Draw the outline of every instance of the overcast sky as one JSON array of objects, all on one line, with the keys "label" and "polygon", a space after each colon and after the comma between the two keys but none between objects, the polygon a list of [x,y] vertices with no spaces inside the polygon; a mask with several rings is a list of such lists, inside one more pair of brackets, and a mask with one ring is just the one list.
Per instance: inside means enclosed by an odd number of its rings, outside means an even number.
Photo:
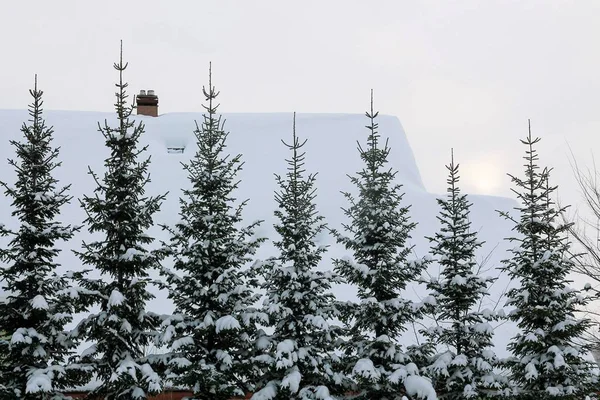
[{"label": "overcast sky", "polygon": [[111,66],[118,56],[119,39],[123,39],[125,59],[131,63],[126,75],[132,90],[155,89],[160,99],[160,112],[201,111],[201,88],[207,78],[208,61],[213,61],[213,79],[221,93],[221,112],[328,112],[363,113],[369,105],[369,89],[374,88],[376,109],[400,118],[412,146],[426,186],[432,191],[443,192],[445,183],[443,166],[452,146],[463,165],[465,188],[477,193],[508,194],[510,186],[505,172],[518,173],[523,148],[517,141],[526,134],[527,119],[531,117],[534,133],[543,137],[542,160],[558,168],[557,179],[562,183],[572,176],[564,156],[567,143],[588,157],[591,145],[583,145],[600,134],[600,1],[517,1],[381,1],[327,0],[309,1],[154,1],[105,0],[101,1],[30,0],[11,3],[11,7],[3,7],[0,26],[2,61],[0,81],[0,108],[25,108],[29,101],[27,90],[37,72],[48,109],[111,111],[116,76]]}]

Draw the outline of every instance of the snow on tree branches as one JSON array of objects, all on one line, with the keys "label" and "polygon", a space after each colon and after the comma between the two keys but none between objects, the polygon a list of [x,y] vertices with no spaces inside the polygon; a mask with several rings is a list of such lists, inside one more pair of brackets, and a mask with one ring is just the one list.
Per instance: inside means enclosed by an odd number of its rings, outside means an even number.
[{"label": "snow on tree branches", "polygon": [[507,211],[500,214],[514,222],[517,235],[507,239],[516,245],[511,251],[512,257],[504,261],[503,270],[520,284],[508,292],[507,306],[514,307],[509,317],[516,322],[520,331],[513,338],[509,346],[512,356],[507,362],[519,397],[526,399],[554,398],[567,399],[580,399],[591,393],[595,377],[592,373],[592,364],[584,358],[588,350],[579,340],[590,325],[590,319],[576,317],[576,312],[590,300],[582,293],[570,287],[568,276],[574,265],[569,251],[570,244],[567,238],[568,224],[563,223],[564,208],[557,208],[551,198],[557,187],[549,185],[550,169],[546,168],[541,169],[537,164],[539,157],[534,147],[541,139],[532,137],[530,127],[528,135],[522,142],[526,147],[524,177],[510,176],[515,186],[513,190],[521,204],[515,210],[517,215],[513,218]]},{"label": "snow on tree branches", "polygon": [[154,239],[145,232],[153,225],[153,214],[158,211],[164,196],[150,197],[145,195],[145,186],[150,180],[147,171],[151,159],[137,160],[147,148],[138,148],[138,141],[145,128],[141,122],[137,125],[130,118],[133,108],[127,105],[126,84],[123,80],[123,73],[127,67],[123,62],[121,47],[121,57],[114,67],[119,73],[116,96],[117,127],[110,127],[107,121],[98,129],[103,135],[110,154],[105,161],[105,172],[102,178],[90,170],[91,174],[97,185],[93,195],[86,196],[80,201],[87,214],[85,222],[90,232],[96,234],[97,240],[83,244],[84,251],[77,253],[84,264],[95,268],[102,276],[96,280],[85,276],[80,284],[88,290],[99,310],[86,316],[73,331],[73,335],[83,338],[93,344],[82,354],[81,367],[90,369],[101,384],[92,393],[110,399],[144,399],[150,394],[162,391],[162,381],[159,374],[163,361],[162,356],[145,356],[143,349],[151,343],[159,343],[159,316],[146,310],[146,303],[153,298],[147,287],[152,282],[149,276],[150,271],[159,268],[163,253],[147,249]]},{"label": "snow on tree branches", "polygon": [[69,366],[70,359],[74,354],[77,340],[69,336],[64,327],[72,321],[74,312],[81,311],[78,301],[79,293],[72,283],[71,275],[58,274],[56,259],[60,251],[58,245],[70,239],[78,228],[63,224],[58,221],[62,207],[70,202],[68,194],[69,186],[58,187],[58,182],[52,175],[54,170],[60,166],[58,149],[51,146],[53,129],[47,126],[42,115],[42,91],[37,89],[37,75],[34,88],[30,91],[33,101],[29,109],[30,121],[22,125],[23,141],[10,141],[16,151],[17,160],[9,160],[9,164],[15,169],[17,177],[14,187],[2,182],[6,196],[12,199],[13,216],[18,220],[19,227],[16,231],[0,227],[0,232],[10,237],[10,244],[0,251],[2,261],[7,264],[0,269],[0,290],[5,296],[0,305],[0,399],[62,399],[64,389],[82,383],[85,374]]},{"label": "snow on tree branches", "polygon": [[257,322],[260,316],[252,306],[258,299],[256,279],[249,277],[243,267],[252,261],[252,257],[263,239],[254,239],[254,232],[260,221],[244,227],[239,227],[243,221],[242,212],[247,200],[236,206],[233,193],[238,187],[237,174],[242,169],[241,155],[231,156],[224,154],[228,133],[224,131],[224,121],[217,115],[217,93],[212,85],[212,75],[209,69],[209,87],[202,90],[206,99],[204,120],[201,126],[196,125],[197,152],[190,162],[184,165],[191,187],[183,190],[183,195],[180,199],[180,222],[168,229],[172,235],[168,248],[174,259],[173,269],[164,269],[169,295],[175,306],[174,315],[164,322],[164,341],[171,346],[170,367],[175,384],[193,389],[193,399],[228,400],[235,395],[243,395],[250,390],[254,368],[250,359],[256,338]]},{"label": "snow on tree branches", "polygon": [[331,285],[340,281],[333,273],[316,270],[326,248],[317,244],[317,237],[325,228],[323,217],[318,214],[315,203],[316,191],[315,186],[316,174],[305,175],[304,163],[305,153],[300,152],[306,141],[300,142],[296,135],[296,123],[294,115],[292,144],[283,144],[291,150],[292,156],[287,160],[288,172],[285,177],[275,175],[280,190],[274,195],[279,208],[274,212],[279,222],[274,227],[281,240],[273,242],[280,254],[264,263],[256,270],[263,274],[264,280],[263,288],[266,292],[263,309],[269,318],[269,326],[274,332],[270,335],[264,334],[258,341],[259,349],[265,351],[255,359],[265,371],[252,400],[305,400],[314,399],[331,400],[342,378],[336,371],[338,357],[335,351],[340,329],[332,321],[339,316],[336,299],[331,292]]},{"label": "snow on tree branches", "polygon": [[427,368],[433,379],[438,395],[442,399],[463,399],[478,398],[497,393],[502,379],[493,371],[497,366],[497,359],[493,350],[493,329],[489,322],[496,316],[496,312],[489,310],[478,311],[477,306],[484,296],[488,296],[488,285],[493,282],[493,278],[481,276],[475,257],[482,243],[478,241],[476,232],[471,231],[470,210],[471,204],[465,194],[461,194],[459,186],[459,165],[454,163],[454,155],[446,167],[449,171],[447,197],[437,199],[440,210],[438,218],[441,226],[439,231],[429,239],[432,244],[431,254],[441,268],[440,276],[432,278],[426,285],[430,291],[432,314],[436,324],[423,332],[431,344],[439,349],[432,359],[432,364]]},{"label": "snow on tree branches", "polygon": [[349,306],[343,318],[350,327],[350,338],[346,347],[347,370],[355,380],[359,399],[377,399],[401,400],[404,395],[410,395],[406,383],[407,377],[416,376],[408,381],[419,380],[425,384],[425,396],[435,400],[435,393],[426,379],[418,376],[419,367],[403,349],[398,336],[423,314],[420,305],[404,298],[402,292],[408,285],[417,281],[426,265],[425,260],[408,260],[412,249],[407,242],[410,238],[410,232],[416,225],[409,220],[409,207],[402,205],[401,185],[394,183],[396,173],[386,168],[387,158],[390,152],[387,142],[381,147],[376,119],[378,114],[373,109],[373,98],[371,92],[371,111],[366,113],[369,133],[366,149],[359,142],[358,149],[366,167],[350,178],[358,191],[357,197],[349,193],[343,193],[350,204],[344,211],[350,222],[344,226],[347,235],[334,231],[337,240],[353,253],[353,259],[347,258],[335,260],[336,269],[347,282],[356,286],[360,303]]}]

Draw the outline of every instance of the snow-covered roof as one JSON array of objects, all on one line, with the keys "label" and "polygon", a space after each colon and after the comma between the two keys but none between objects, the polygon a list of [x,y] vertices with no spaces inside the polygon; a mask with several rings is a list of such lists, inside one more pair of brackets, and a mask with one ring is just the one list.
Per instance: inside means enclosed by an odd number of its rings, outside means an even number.
[{"label": "snow-covered roof", "polygon": [[[226,130],[230,131],[227,151],[243,154],[244,168],[239,177],[241,181],[237,199],[250,199],[244,215],[248,221],[265,220],[257,234],[273,237],[274,231],[272,227],[274,205],[273,192],[276,187],[273,173],[285,174],[287,151],[279,140],[290,140],[292,127],[292,113],[269,113],[265,114],[224,114]],[[340,207],[347,205],[340,191],[354,191],[346,174],[352,174],[363,167],[356,148],[357,139],[364,143],[368,134],[365,115],[343,114],[296,114],[298,137],[309,139],[306,148],[306,168],[308,172],[317,172],[317,204],[330,227],[339,228],[345,220]],[[201,113],[173,113],[156,117],[135,117],[146,124],[146,132],[142,139],[152,157],[150,171],[152,180],[148,188],[149,194],[169,192],[167,199],[155,219],[155,223],[172,224],[178,220],[178,198],[181,189],[187,185],[187,177],[180,165],[194,154],[194,120],[202,121]],[[113,121],[113,113],[64,111],[46,111],[45,116],[48,124],[54,126],[54,144],[61,147],[62,167],[56,170],[56,177],[64,184],[72,184],[70,193],[76,199],[93,191],[96,185],[88,172],[88,165],[96,172],[103,172],[103,161],[107,154],[102,136],[98,131],[98,122]],[[391,150],[389,166],[399,171],[396,179],[405,186],[407,204],[412,204],[411,217],[419,224],[412,234],[416,255],[425,255],[430,246],[424,236],[432,236],[438,228],[436,194],[428,193],[423,184],[416,161],[401,123],[396,117],[381,115],[379,119],[379,130],[383,138],[388,137]],[[479,254],[482,259],[499,244],[488,261],[488,267],[492,268],[498,265],[508,245],[501,240],[509,234],[510,225],[497,216],[496,210],[510,210],[515,204],[510,199],[486,196],[472,196],[473,207],[471,217],[474,228],[479,230],[480,240],[487,241]],[[29,117],[26,110],[0,110],[0,159],[14,158],[14,151],[7,141],[21,138],[20,127]],[[75,199],[70,206],[64,208],[63,222],[81,224],[86,216]],[[328,235],[319,239],[331,247],[323,261],[323,268],[331,268],[330,258],[345,256],[344,252]],[[11,209],[6,197],[0,195],[0,220],[10,226],[16,222],[10,216]],[[64,251],[59,260],[65,269],[80,269],[80,261],[69,251]],[[170,306],[164,293],[158,293],[158,298],[150,304],[155,312],[170,312]],[[337,296],[343,299],[354,298],[354,290],[346,285],[335,288]],[[497,334],[496,340],[499,356],[503,355],[505,345],[511,335]],[[0,169],[0,180],[14,182],[14,171],[6,166]],[[438,165],[441,180],[447,174],[444,166],[448,160],[420,160]],[[506,280],[499,280],[492,290],[494,301],[506,284]],[[267,243],[259,250],[258,257],[268,257],[272,252],[272,247]],[[166,239],[166,233],[157,227],[150,233],[161,239]],[[85,232],[70,243],[71,248],[78,249]],[[186,148],[183,153],[168,152],[168,148]],[[407,293],[408,297],[416,297],[420,294],[416,291]],[[495,306],[491,301],[483,307]],[[509,329],[506,324],[500,329]]]}]

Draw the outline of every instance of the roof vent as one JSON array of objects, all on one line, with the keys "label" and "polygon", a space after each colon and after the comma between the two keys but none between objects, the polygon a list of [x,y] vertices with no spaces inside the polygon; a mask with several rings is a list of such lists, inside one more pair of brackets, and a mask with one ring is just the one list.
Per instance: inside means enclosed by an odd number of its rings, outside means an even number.
[{"label": "roof vent", "polygon": [[167,147],[167,152],[170,154],[183,154],[185,150],[185,147]]}]

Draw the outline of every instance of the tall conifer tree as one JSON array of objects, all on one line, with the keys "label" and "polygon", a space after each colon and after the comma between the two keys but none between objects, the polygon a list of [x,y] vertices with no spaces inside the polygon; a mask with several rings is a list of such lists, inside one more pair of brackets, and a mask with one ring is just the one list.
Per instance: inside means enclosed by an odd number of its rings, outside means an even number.
[{"label": "tall conifer tree", "polygon": [[331,321],[339,316],[335,299],[330,290],[333,283],[340,281],[332,273],[316,270],[327,248],[316,243],[317,237],[325,228],[323,217],[318,214],[315,203],[316,191],[316,174],[305,175],[304,163],[305,153],[301,152],[306,141],[300,142],[296,135],[294,114],[293,136],[291,144],[282,143],[292,152],[291,158],[287,160],[288,172],[285,177],[277,175],[276,179],[280,189],[274,196],[279,208],[274,212],[278,221],[274,227],[280,238],[274,244],[280,254],[262,265],[266,295],[263,308],[268,317],[273,334],[259,339],[257,346],[266,353],[256,359],[264,368],[265,372],[252,399],[257,400],[301,400],[316,399],[329,400],[341,380],[335,369],[338,361],[335,351],[340,329]]},{"label": "tall conifer tree", "polygon": [[5,296],[0,305],[0,399],[12,400],[16,399],[39,400],[64,398],[63,391],[67,388],[81,383],[82,374],[66,366],[77,344],[64,329],[71,322],[73,313],[79,311],[77,300],[78,293],[67,276],[58,272],[56,259],[60,251],[58,247],[72,237],[77,228],[58,221],[62,207],[70,202],[68,194],[69,186],[61,187],[53,176],[54,170],[60,166],[58,148],[52,147],[53,129],[45,124],[42,113],[42,91],[37,88],[37,75],[34,89],[29,91],[34,100],[29,109],[30,121],[22,125],[23,141],[10,141],[16,151],[17,161],[9,160],[9,164],[15,169],[17,177],[14,187],[2,182],[6,196],[12,199],[13,215],[18,220],[19,226],[17,230],[0,229],[11,238],[9,246],[1,251],[2,260],[7,264],[0,269],[0,290]]},{"label": "tall conifer tree", "polygon": [[588,348],[579,344],[583,334],[590,326],[590,319],[575,317],[577,313],[590,299],[568,286],[571,282],[567,277],[574,267],[567,235],[569,225],[563,223],[564,208],[557,208],[551,198],[557,187],[549,184],[550,169],[546,168],[540,169],[537,163],[539,159],[535,146],[541,139],[532,137],[530,127],[528,135],[522,142],[526,147],[524,177],[510,176],[515,187],[513,191],[520,202],[515,218],[507,213],[501,214],[515,223],[516,235],[507,239],[516,245],[511,251],[512,257],[504,261],[503,270],[520,285],[509,291],[507,305],[515,308],[510,315],[520,330],[508,346],[513,356],[507,362],[512,378],[518,388],[517,397],[528,400],[552,398],[573,400],[585,398],[592,390],[594,379],[591,363],[584,358]]},{"label": "tall conifer tree", "polygon": [[184,190],[180,202],[180,221],[170,230],[172,235],[169,248],[174,257],[174,269],[164,270],[169,290],[169,298],[173,300],[175,307],[174,315],[165,322],[165,340],[171,347],[172,372],[176,375],[174,383],[193,389],[194,395],[189,399],[228,400],[235,395],[244,395],[249,389],[253,367],[250,359],[256,336],[257,311],[251,307],[258,299],[254,291],[257,284],[256,279],[250,279],[243,267],[250,262],[262,240],[254,237],[259,221],[247,226],[241,226],[243,209],[247,201],[237,204],[233,195],[238,186],[237,176],[243,165],[240,154],[232,157],[225,153],[228,134],[224,129],[224,120],[217,114],[216,91],[212,84],[212,75],[209,68],[209,87],[202,89],[207,102],[202,126],[196,126],[197,151],[191,161],[184,165],[191,187]]},{"label": "tall conifer tree", "polygon": [[396,172],[386,166],[390,151],[387,142],[382,146],[376,120],[378,113],[373,110],[373,98],[371,93],[371,110],[365,114],[369,118],[367,148],[358,143],[359,154],[365,165],[363,169],[349,179],[357,188],[357,197],[348,192],[344,194],[350,204],[344,211],[350,222],[344,225],[347,236],[336,231],[337,240],[353,253],[353,257],[335,260],[336,270],[351,284],[357,286],[360,303],[354,305],[345,315],[346,322],[350,325],[350,338],[347,348],[348,369],[357,381],[358,399],[401,400],[405,394],[411,394],[406,389],[419,380],[419,387],[428,385],[418,374],[419,368],[402,348],[399,337],[421,314],[421,307],[403,297],[402,292],[410,284],[417,281],[427,264],[421,260],[409,261],[412,248],[408,243],[411,231],[416,225],[409,220],[409,207],[402,204],[403,195],[400,185],[395,183]]},{"label": "tall conifer tree", "polygon": [[86,224],[89,231],[98,239],[83,243],[84,252],[77,253],[85,265],[95,268],[102,276],[98,279],[85,278],[81,284],[94,295],[99,310],[90,314],[79,323],[73,333],[93,344],[82,353],[82,367],[92,370],[100,384],[92,393],[108,400],[146,399],[150,394],[159,392],[162,388],[161,378],[155,369],[155,364],[161,361],[158,357],[145,356],[143,350],[149,343],[158,342],[160,317],[146,310],[147,302],[154,297],[148,290],[150,270],[159,268],[162,254],[148,249],[154,239],[146,233],[153,225],[153,214],[158,211],[164,196],[150,197],[145,194],[145,187],[150,181],[147,171],[151,159],[137,160],[147,148],[139,148],[138,142],[144,130],[143,122],[137,124],[130,118],[134,107],[127,104],[126,84],[123,80],[123,73],[128,66],[123,62],[122,47],[119,62],[113,65],[119,74],[116,96],[117,127],[111,127],[106,120],[99,128],[110,154],[105,161],[105,172],[102,178],[90,170],[91,174],[98,185],[93,195],[85,196],[80,202],[87,214]]},{"label": "tall conifer tree", "polygon": [[492,348],[493,329],[488,321],[496,314],[489,310],[479,311],[477,307],[483,297],[488,295],[487,289],[494,279],[480,276],[475,253],[483,244],[477,240],[477,234],[471,230],[470,211],[471,204],[466,195],[461,193],[459,186],[459,165],[454,163],[454,157],[452,153],[451,162],[447,167],[449,173],[447,195],[445,199],[436,199],[441,210],[438,219],[441,225],[440,230],[431,238],[433,259],[441,266],[440,276],[432,278],[427,285],[433,299],[433,315],[436,321],[436,326],[424,332],[425,336],[442,351],[436,354],[429,369],[432,375],[439,398],[456,400],[482,398],[498,390],[498,378],[494,372],[497,360]]}]

